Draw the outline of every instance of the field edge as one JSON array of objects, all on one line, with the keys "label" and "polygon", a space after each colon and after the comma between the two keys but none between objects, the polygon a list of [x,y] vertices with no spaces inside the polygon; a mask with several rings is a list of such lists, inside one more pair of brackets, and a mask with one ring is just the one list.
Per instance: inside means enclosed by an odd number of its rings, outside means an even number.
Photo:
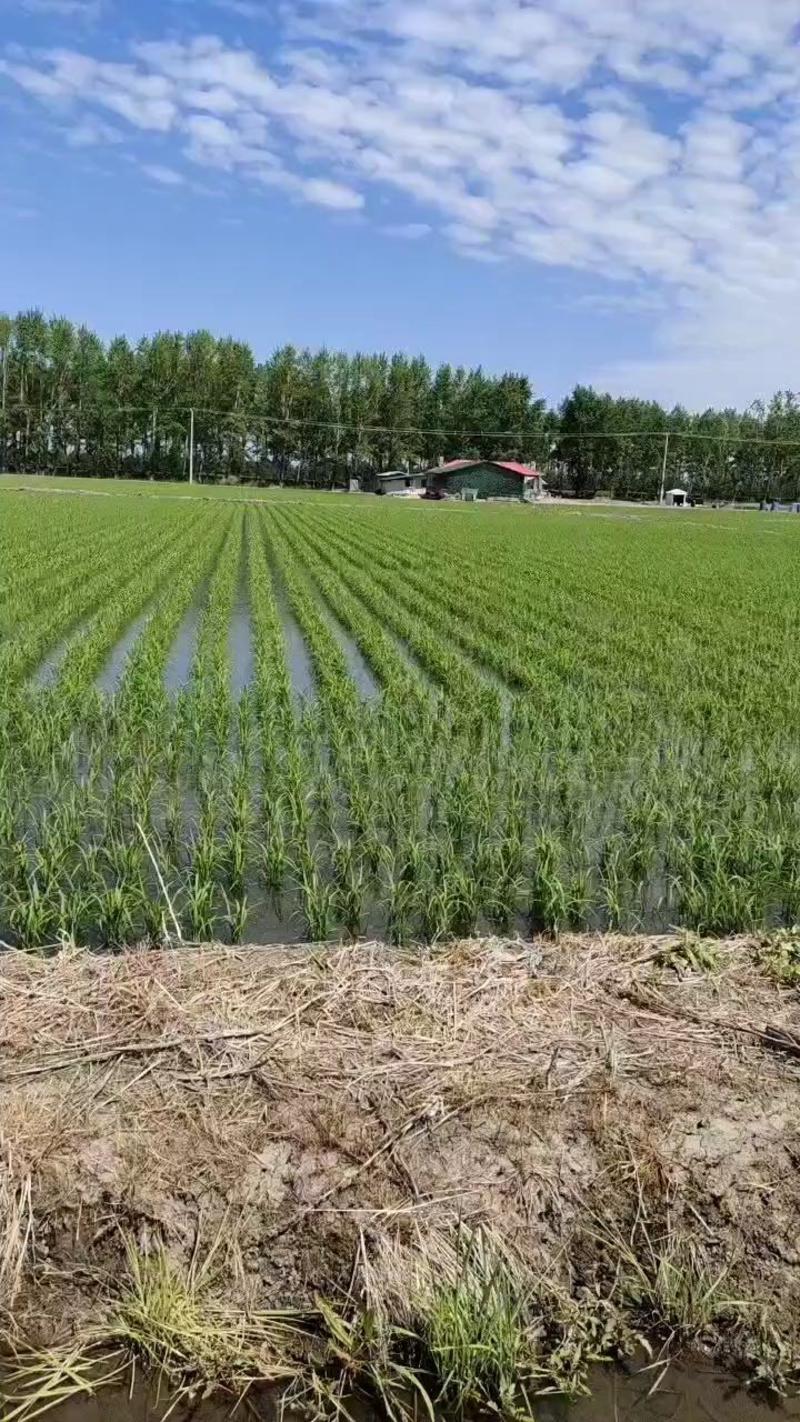
[{"label": "field edge", "polygon": [[[434,1374],[444,1314],[458,1313],[462,1342],[493,1314],[497,1367],[463,1371],[474,1402],[506,1407],[508,1382],[579,1390],[594,1358],[618,1358],[644,1337],[666,1356],[697,1347],[771,1386],[789,1388],[800,1362],[797,1135],[800,1101],[800,933],[741,938],[565,936],[557,940],[467,940],[427,949],[398,949],[375,943],[136,951],[110,956],[69,948],[49,958],[10,952],[0,956],[0,1317],[30,1384],[34,1358],[93,1360],[99,1345],[158,1364],[176,1386],[243,1388],[246,1378],[287,1379],[297,1396],[338,1370],[351,1390],[392,1394],[409,1364]],[[183,1321],[184,1337],[164,1322],[167,1305]]]}]

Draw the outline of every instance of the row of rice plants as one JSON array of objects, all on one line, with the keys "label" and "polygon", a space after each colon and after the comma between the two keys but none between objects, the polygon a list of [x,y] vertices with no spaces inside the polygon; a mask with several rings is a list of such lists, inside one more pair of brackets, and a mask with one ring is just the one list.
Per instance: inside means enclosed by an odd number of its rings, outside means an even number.
[{"label": "row of rice plants", "polygon": [[146,531],[120,548],[114,540],[102,544],[89,572],[79,568],[66,582],[54,577],[46,602],[46,611],[33,620],[25,616],[24,604],[15,608],[13,634],[0,648],[0,677],[7,686],[19,681],[33,671],[48,652],[89,618],[95,616],[95,627],[80,639],[83,646],[91,635],[93,644],[102,648],[102,634],[113,639],[114,631],[109,622],[112,608],[123,619],[129,608],[144,604],[138,593],[151,593],[166,570],[179,559],[187,536],[191,537],[192,530],[176,520],[152,522]]},{"label": "row of rice plants", "polygon": [[[300,865],[304,902],[316,905],[306,920],[319,932],[333,924],[355,936],[368,922],[377,930],[399,936],[401,924],[427,934],[422,917],[449,874],[436,830],[436,816],[447,826],[453,766],[463,786],[465,762],[474,764],[474,718],[466,719],[459,705],[447,706],[407,664],[374,618],[344,587],[340,578],[305,539],[298,545],[290,524],[271,514],[272,543],[296,613],[313,652],[320,685],[320,727],[323,739],[312,771],[315,842],[302,847]],[[333,605],[365,655],[386,678],[386,691],[380,704],[361,703],[347,674],[346,662],[317,601],[320,576]],[[412,638],[414,626],[395,623],[401,636]],[[441,914],[437,933],[452,927]],[[488,782],[486,763],[479,772],[483,786]],[[432,781],[440,788],[437,797],[429,794]],[[428,851],[436,843],[438,858]],[[471,694],[467,678],[463,694]]]},{"label": "row of rice plants", "polygon": [[[398,700],[388,690],[380,707],[362,708],[358,742],[340,749],[339,762],[349,764],[349,801],[365,808],[348,828],[353,837],[335,847],[348,864],[359,854],[359,868],[367,877],[367,897],[392,936],[402,937],[414,932],[429,936],[473,930],[483,920],[510,922],[517,910],[508,893],[518,857],[505,833],[512,825],[507,799],[511,782],[491,715],[479,724],[486,744],[476,746],[474,710],[471,703],[475,679],[467,676],[449,685],[459,693],[444,702],[428,693],[428,682],[418,684],[413,706],[403,689]],[[351,590],[341,597],[351,564],[317,541],[304,525],[302,538],[294,543],[298,557],[308,564],[316,581],[379,670],[398,656],[369,608],[369,587],[362,584],[360,600]],[[414,638],[413,618],[395,610],[393,625],[400,637]],[[269,521],[280,526],[288,542],[292,542],[291,522],[271,511]],[[389,670],[390,686],[399,683]]]},{"label": "row of rice plants", "polygon": [[[20,555],[7,558],[4,575],[0,578],[0,626],[6,635],[20,627],[23,621],[33,621],[55,596],[79,584],[100,554],[112,544],[122,551],[129,542],[133,531],[126,521],[110,526],[95,520],[70,522],[63,530],[56,521],[49,522],[41,529],[16,522],[12,517],[11,522]],[[65,538],[69,552],[65,557]]]},{"label": "row of rice plants", "polygon": [[[13,714],[13,730],[7,719],[0,749],[0,783],[10,792],[3,798],[0,849],[4,870],[0,895],[0,919],[22,943],[51,943],[58,935],[99,937],[102,941],[125,941],[135,922],[147,923],[148,883],[135,821],[145,817],[156,772],[145,775],[140,764],[125,765],[132,729],[142,725],[141,702],[148,648],[151,679],[146,690],[151,702],[146,718],[151,762],[160,727],[152,658],[161,631],[167,634],[174,598],[186,597],[194,559],[207,555],[210,536],[216,536],[209,518],[195,551],[187,555],[185,540],[200,535],[200,519],[173,525],[172,520],[135,548],[135,558],[142,561],[133,576],[124,578],[68,654],[56,685],[45,692],[18,685],[7,697],[5,711]],[[167,577],[172,578],[133,656],[117,698],[104,698],[92,686],[95,671],[122,628],[156,593]]]},{"label": "row of rice plants", "polygon": [[[578,730],[586,742],[595,719],[602,743],[617,745],[616,723],[630,724],[629,706],[639,704],[630,687],[621,687],[616,677],[613,694],[605,699],[603,681],[591,673],[593,653],[586,643],[586,627],[581,630],[580,641],[571,642],[569,610],[553,604],[547,612],[520,581],[509,582],[502,567],[494,570],[470,560],[469,544],[449,558],[440,550],[434,562],[422,549],[413,557],[392,547],[382,530],[370,531],[368,544],[355,546],[351,526],[346,530],[325,528],[325,537],[339,537],[344,554],[400,590],[410,608],[415,608],[447,638],[456,641],[472,659],[484,665],[513,688],[526,692],[526,712],[546,717],[553,737],[563,728],[572,746]],[[465,579],[470,589],[469,617],[464,615]],[[608,635],[588,639],[602,644]],[[559,628],[557,639],[553,635],[553,623]]]},{"label": "row of rice plants", "polygon": [[[764,798],[748,767],[740,763],[734,776],[738,804],[719,803],[724,798],[726,750],[707,737],[696,759],[685,743],[697,717],[668,727],[657,706],[648,706],[640,687],[626,684],[626,663],[607,654],[589,663],[594,678],[584,719],[592,718],[594,734],[587,755],[579,740],[572,746],[571,764],[560,767],[551,747],[540,746],[548,761],[547,787],[538,786],[539,812],[544,811],[546,839],[533,839],[535,873],[561,888],[549,896],[535,893],[539,913],[546,923],[599,921],[630,926],[668,915],[702,924],[740,926],[792,913],[794,875],[779,867],[792,858],[795,835],[782,824],[776,839],[776,820],[743,833],[742,795],[752,816]],[[697,855],[677,821],[678,810],[688,803],[716,830],[719,846],[735,825],[740,852],[721,856],[712,868],[707,863],[698,878]],[[409,575],[411,563],[385,547],[385,530],[369,527],[369,563],[392,569],[399,582],[423,596],[423,579]],[[463,585],[467,566],[470,590],[475,583],[466,546],[452,571],[450,608],[456,615],[455,578]],[[628,697],[630,714],[626,718],[597,716],[597,709]],[[315,511],[302,517],[329,535],[332,517]],[[347,557],[353,523],[343,532],[340,523],[332,534]],[[559,659],[554,650],[535,676],[548,676]],[[437,596],[444,591],[440,572],[428,574]],[[516,724],[530,717],[529,699],[516,712]],[[774,780],[776,760],[769,754],[767,775]],[[598,783],[597,766],[605,759],[605,776]],[[575,774],[575,758],[580,750],[585,762]],[[550,629],[552,639],[560,637],[561,622]],[[469,620],[480,621],[475,614],[473,598]],[[520,605],[519,588],[513,606]],[[427,616],[428,604],[419,604]]]},{"label": "row of rice plants", "polygon": [[[346,588],[377,614],[381,622],[404,648],[408,649],[430,678],[436,682],[455,705],[462,705],[471,719],[491,720],[499,727],[502,709],[500,695],[477,672],[466,658],[451,650],[441,638],[430,631],[424,621],[397,596],[395,591],[388,591],[373,579],[368,569],[363,569],[342,550],[337,554],[336,543],[314,534],[307,525],[303,525],[303,536],[328,566],[334,568]],[[277,522],[293,515],[284,510],[280,513],[270,512],[270,517]]]}]

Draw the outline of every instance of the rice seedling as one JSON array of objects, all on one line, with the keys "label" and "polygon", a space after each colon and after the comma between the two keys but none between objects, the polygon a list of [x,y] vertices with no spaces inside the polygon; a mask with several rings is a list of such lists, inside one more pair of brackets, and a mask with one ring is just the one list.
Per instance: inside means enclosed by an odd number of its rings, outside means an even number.
[{"label": "rice seedling", "polygon": [[534,843],[534,860],[531,902],[531,918],[534,925],[555,933],[559,932],[569,920],[569,905],[568,892],[561,868],[561,848],[554,836],[546,832],[539,832]]},{"label": "rice seedling", "polygon": [[250,909],[246,892],[242,890],[229,898],[225,893],[226,915],[232,943],[237,944],[244,942],[247,922],[250,914]]},{"label": "rice seedling", "polygon": [[303,919],[306,935],[310,941],[321,942],[330,938],[335,918],[336,901],[337,897],[335,886],[321,876],[311,855],[306,852],[297,872],[297,881],[301,896]]},{"label": "rice seedling", "polygon": [[353,840],[337,840],[332,855],[335,879],[335,909],[338,918],[349,937],[357,940],[362,930],[366,905],[367,885],[362,858]]},{"label": "rice seedling", "polygon": [[140,898],[135,881],[131,884],[117,884],[106,889],[96,896],[95,909],[97,930],[101,941],[106,946],[116,948],[123,947],[135,940]]},{"label": "rice seedling", "polygon": [[184,899],[187,919],[192,939],[199,942],[208,942],[213,939],[216,920],[216,888],[214,880],[197,865],[191,873],[186,884]]},{"label": "rice seedling", "polygon": [[413,937],[420,906],[422,890],[417,880],[406,877],[403,867],[399,867],[390,860],[386,876],[387,914],[386,923],[386,934],[390,943],[399,944],[410,941]]},{"label": "rice seedling", "polygon": [[273,805],[272,811],[262,839],[261,860],[264,883],[275,900],[278,898],[286,878],[289,866],[289,858],[283,826],[277,806]]}]

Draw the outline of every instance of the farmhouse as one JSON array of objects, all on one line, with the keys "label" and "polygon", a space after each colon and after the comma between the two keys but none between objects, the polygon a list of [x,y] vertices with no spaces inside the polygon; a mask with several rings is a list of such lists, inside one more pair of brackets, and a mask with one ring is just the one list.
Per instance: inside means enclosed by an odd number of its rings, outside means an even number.
[{"label": "farmhouse", "polygon": [[377,490],[379,494],[406,495],[420,495],[424,492],[426,485],[426,473],[410,473],[404,470],[395,470],[376,475]]},{"label": "farmhouse", "polygon": [[537,469],[519,463],[504,461],[458,459],[427,470],[424,477],[429,488],[457,497],[468,495],[468,491],[474,491],[474,496],[480,499],[495,498],[518,498],[538,496],[542,491],[542,475]]}]

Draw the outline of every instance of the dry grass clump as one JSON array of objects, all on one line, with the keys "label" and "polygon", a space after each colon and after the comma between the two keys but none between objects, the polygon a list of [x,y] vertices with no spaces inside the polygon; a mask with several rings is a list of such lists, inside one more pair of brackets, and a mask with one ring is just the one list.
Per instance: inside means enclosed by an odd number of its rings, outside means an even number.
[{"label": "dry grass clump", "polygon": [[20,1290],[23,1272],[33,1237],[33,1218],[31,1192],[31,1178],[28,1173],[19,1178],[13,1170],[11,1148],[0,1139],[0,1316],[10,1314]]},{"label": "dry grass clump", "polygon": [[68,1401],[91,1396],[119,1381],[128,1368],[141,1362],[176,1407],[221,1390],[240,1401],[253,1386],[288,1382],[297,1374],[302,1320],[291,1310],[252,1311],[224,1295],[228,1280],[223,1257],[228,1249],[220,1234],[202,1260],[196,1252],[187,1268],[174,1261],[163,1246],[146,1255],[130,1240],[126,1241],[126,1269],[115,1291],[108,1284],[107,1317],[81,1329],[71,1341],[51,1348],[32,1346],[9,1336],[10,1361],[2,1377],[3,1422],[29,1422]]},{"label": "dry grass clump", "polygon": [[104,1352],[99,1358],[93,1347],[89,1336],[52,1349],[17,1346],[10,1350],[0,1381],[0,1400],[3,1422],[32,1422],[63,1405],[96,1397],[102,1390],[121,1380],[126,1370],[126,1360]]},{"label": "dry grass clump", "polygon": [[737,1297],[732,1290],[733,1261],[727,1260],[715,1267],[697,1238],[686,1230],[674,1228],[669,1218],[661,1229],[650,1226],[638,1216],[627,1236],[612,1222],[600,1227],[597,1237],[617,1275],[616,1286],[625,1303],[641,1321],[644,1331],[666,1335],[668,1346],[701,1342],[715,1326],[738,1321],[752,1305],[752,1301]]}]

